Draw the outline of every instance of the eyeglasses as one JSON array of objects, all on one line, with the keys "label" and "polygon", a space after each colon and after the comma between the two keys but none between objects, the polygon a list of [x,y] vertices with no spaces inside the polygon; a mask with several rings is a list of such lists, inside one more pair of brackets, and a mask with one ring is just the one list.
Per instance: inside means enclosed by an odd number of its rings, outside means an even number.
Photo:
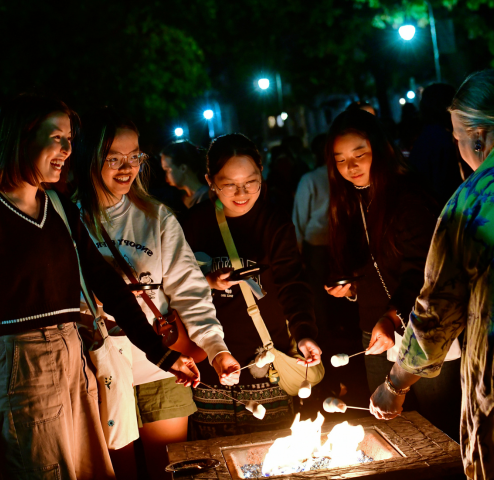
[{"label": "eyeglasses", "polygon": [[138,154],[126,155],[121,155],[117,154],[107,158],[105,160],[108,164],[110,168],[114,169],[118,169],[124,164],[128,163],[131,167],[136,167],[140,165],[150,157],[144,153],[136,153]]},{"label": "eyeglasses", "polygon": [[225,185],[223,188],[219,188],[216,184],[214,184],[218,191],[222,192],[226,197],[232,197],[236,195],[236,193],[242,189],[244,190],[245,194],[255,194],[259,192],[261,187],[261,182],[258,180],[254,180],[246,183],[244,185],[230,184]]}]

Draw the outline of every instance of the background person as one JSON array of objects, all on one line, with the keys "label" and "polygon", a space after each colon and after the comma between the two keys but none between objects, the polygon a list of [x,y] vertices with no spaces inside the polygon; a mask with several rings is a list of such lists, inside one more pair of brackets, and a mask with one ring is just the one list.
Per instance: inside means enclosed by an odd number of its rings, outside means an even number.
[{"label": "background person", "polygon": [[[398,315],[409,310],[422,285],[425,261],[435,225],[436,213],[434,201],[422,192],[420,184],[407,174],[400,155],[394,149],[384,133],[378,119],[367,112],[356,110],[344,112],[337,117],[330,128],[326,150],[331,196],[329,221],[331,272],[336,277],[343,276],[364,275],[354,284],[327,288],[328,294],[353,298],[358,302],[363,347],[367,349],[365,360],[369,388],[371,392],[383,381],[393,365],[386,352],[395,345],[395,332],[403,333],[402,324]],[[448,434],[457,436],[458,429],[460,388],[459,375],[460,359],[449,361],[443,378],[429,381],[420,388],[414,389],[419,412]],[[370,248],[367,240],[366,227],[370,242]]]},{"label": "background person", "polygon": [[[276,348],[287,354],[292,347],[288,330],[309,366],[316,365],[320,362],[321,351],[313,338],[317,335],[310,287],[304,282],[302,262],[297,247],[293,225],[288,217],[266,201],[261,176],[262,168],[261,157],[254,143],[240,133],[217,137],[208,150],[208,170],[207,179],[212,193],[222,202],[229,227],[243,266],[266,264],[270,268],[254,279],[267,294],[257,302],[262,316]],[[262,344],[259,334],[247,312],[247,306],[237,282],[229,281],[231,263],[218,226],[213,202],[204,202],[190,210],[183,220],[184,233],[193,251],[205,253],[212,258],[212,270],[207,275],[218,317],[225,331],[225,340],[242,367],[251,364]],[[193,390],[198,410],[192,417],[191,438],[208,438],[289,427],[293,420],[292,398],[278,386],[268,381],[268,366],[263,369],[242,370],[240,385],[226,391],[228,395],[244,400],[259,400],[267,411],[262,421],[255,418],[241,405],[205,388],[197,388]],[[204,368],[204,381],[210,384],[215,381],[213,369]]]},{"label": "background person", "polygon": [[206,167],[206,150],[197,146],[186,140],[171,143],[164,148],[160,154],[162,167],[166,174],[166,179],[169,185],[177,188],[183,192],[182,200],[185,206],[189,208],[209,198],[209,189],[205,181]]},{"label": "background person", "polygon": [[[192,340],[205,350],[221,384],[232,385],[238,382],[239,374],[227,375],[238,368],[238,364],[230,354],[223,340],[223,330],[217,319],[209,288],[183,235],[182,229],[173,215],[165,206],[154,201],[147,195],[142,178],[146,157],[139,149],[138,131],[133,122],[110,108],[102,108],[89,113],[83,117],[81,134],[74,148],[74,164],[77,189],[75,196],[79,203],[83,220],[95,245],[104,257],[117,271],[121,272],[111,252],[99,233],[102,225],[140,282],[162,284],[159,289],[146,291],[161,313],[166,314],[172,308],[177,310]],[[172,375],[159,369],[148,360],[141,349],[132,347],[133,370],[140,437],[144,447],[148,470],[152,478],[162,478],[164,468],[167,464],[166,444],[186,441],[188,416],[197,410],[190,389],[176,384]],[[136,476],[132,445],[111,452],[115,468],[120,477]],[[150,325],[156,317],[142,299],[138,299]]]},{"label": "background person", "polygon": [[[75,243],[88,287],[102,300],[132,341],[142,349],[150,361],[175,374],[180,382],[191,384],[200,377],[192,360],[168,349],[150,327],[134,297],[121,279],[98,253],[80,220],[77,208],[65,199],[61,199],[72,233],[72,238],[63,220],[55,210],[43,189],[43,185],[59,182],[62,168],[71,153],[71,144],[77,116],[61,101],[33,95],[21,95],[2,107],[0,119],[0,260],[3,268],[17,272],[0,290],[2,305],[0,312],[0,461],[4,478],[38,478],[49,475],[55,478],[74,479],[100,479],[115,478],[100,422],[96,379],[86,363],[76,325],[80,315],[80,279]],[[14,244],[23,255],[13,255],[12,248]]]},{"label": "background person", "polygon": [[[390,373],[389,380],[394,388],[407,390],[411,385],[418,385],[432,378],[441,378],[445,367],[444,360],[452,342],[465,329],[461,370],[462,389],[461,440],[462,456],[466,475],[470,478],[494,479],[494,379],[493,375],[494,329],[493,309],[494,287],[494,272],[491,265],[494,255],[494,232],[492,226],[494,219],[494,70],[487,70],[473,74],[467,78],[454,97],[450,110],[455,135],[462,157],[475,172],[460,187],[443,209],[427,259],[425,281],[410,318],[399,356]],[[401,412],[405,395],[395,395],[382,383],[371,397],[371,411],[377,418],[392,419]]]}]

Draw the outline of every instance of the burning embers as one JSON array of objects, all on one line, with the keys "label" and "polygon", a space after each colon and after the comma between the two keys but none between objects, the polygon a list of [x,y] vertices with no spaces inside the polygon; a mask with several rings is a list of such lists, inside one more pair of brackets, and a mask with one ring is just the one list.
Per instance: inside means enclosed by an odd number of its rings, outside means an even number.
[{"label": "burning embers", "polygon": [[325,418],[319,413],[315,421],[307,420],[301,422],[299,413],[291,427],[292,435],[277,439],[270,447],[263,461],[261,452],[249,455],[247,460],[254,463],[246,463],[239,465],[244,478],[251,478],[290,474],[300,472],[346,466],[374,461],[371,457],[358,448],[364,439],[365,433],[362,426],[351,426],[346,422],[336,425],[328,435],[325,443],[321,445],[321,428]]}]

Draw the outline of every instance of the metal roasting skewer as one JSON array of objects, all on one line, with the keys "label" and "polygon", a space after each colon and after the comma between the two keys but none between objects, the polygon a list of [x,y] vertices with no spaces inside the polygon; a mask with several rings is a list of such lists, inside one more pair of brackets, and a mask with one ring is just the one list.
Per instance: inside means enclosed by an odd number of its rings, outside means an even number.
[{"label": "metal roasting skewer", "polygon": [[359,355],[366,352],[368,350],[364,350],[364,351],[356,353],[357,354],[349,355],[348,358],[349,358],[353,357],[357,355]]},{"label": "metal roasting skewer", "polygon": [[209,385],[204,383],[205,382],[200,381],[199,383],[200,383],[212,390],[216,392],[241,404],[245,406],[247,406],[246,403],[243,402],[228,395],[223,392],[216,389]]}]

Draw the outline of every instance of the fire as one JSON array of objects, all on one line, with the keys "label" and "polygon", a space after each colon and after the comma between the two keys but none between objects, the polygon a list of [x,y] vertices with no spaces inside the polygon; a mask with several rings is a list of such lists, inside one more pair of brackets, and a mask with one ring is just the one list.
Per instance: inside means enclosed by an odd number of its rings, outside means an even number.
[{"label": "fire", "polygon": [[362,426],[350,426],[346,421],[335,426],[328,435],[327,441],[321,446],[321,428],[325,418],[319,413],[314,423],[310,420],[300,421],[300,414],[297,415],[291,427],[292,435],[277,439],[270,448],[263,462],[262,471],[263,476],[280,475],[315,469],[317,464],[321,464],[321,458],[330,457],[331,468],[338,466],[357,464],[361,461],[362,452],[358,450],[358,446],[364,437],[364,430]]}]

